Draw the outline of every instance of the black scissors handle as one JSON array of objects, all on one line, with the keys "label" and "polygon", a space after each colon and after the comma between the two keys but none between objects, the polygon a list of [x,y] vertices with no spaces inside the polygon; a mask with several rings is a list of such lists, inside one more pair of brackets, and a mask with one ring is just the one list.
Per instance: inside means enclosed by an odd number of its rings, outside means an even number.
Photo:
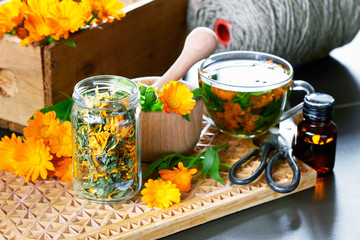
[{"label": "black scissors handle", "polygon": [[[287,151],[280,151],[275,154],[268,162],[265,170],[265,174],[266,180],[270,188],[275,191],[281,193],[286,193],[290,192],[294,190],[298,187],[300,180],[300,170],[291,152]],[[275,182],[272,177],[272,169],[276,162],[283,157],[286,157],[287,162],[292,170],[293,174],[292,182],[288,185],[280,185]]]},{"label": "black scissors handle", "polygon": [[[259,176],[265,169],[267,161],[267,158],[270,152],[273,148],[273,144],[267,143],[263,144],[262,144],[260,148],[255,148],[250,152],[242,158],[235,163],[231,168],[229,174],[229,179],[232,183],[242,185],[244,185],[252,182],[259,177]],[[246,178],[239,178],[235,177],[236,173],[236,170],[253,157],[258,157],[261,156],[261,162],[259,166],[255,171],[253,174]]]}]

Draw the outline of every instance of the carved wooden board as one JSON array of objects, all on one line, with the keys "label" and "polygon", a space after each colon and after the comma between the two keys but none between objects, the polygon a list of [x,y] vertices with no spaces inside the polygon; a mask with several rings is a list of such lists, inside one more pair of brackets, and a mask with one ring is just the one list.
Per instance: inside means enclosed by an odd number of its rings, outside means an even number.
[{"label": "carved wooden board", "polygon": [[[108,205],[95,204],[78,196],[74,191],[72,185],[55,180],[41,180],[25,183],[23,178],[18,177],[9,173],[0,171],[0,236],[4,239],[156,239],[244,209],[258,205],[287,195],[274,192],[267,185],[263,175],[251,184],[242,186],[231,184],[228,179],[228,170],[221,170],[220,174],[226,184],[221,184],[209,178],[200,178],[200,171],[193,179],[191,191],[185,195],[183,194],[181,202],[167,209],[149,208],[139,195],[127,201],[118,204]],[[222,162],[229,164],[233,163],[248,152],[253,147],[249,140],[242,140],[222,134],[205,118],[201,139],[196,147],[196,151],[200,151],[209,146],[227,143],[231,146],[226,152],[220,152],[220,158]],[[315,185],[316,179],[316,173],[312,168],[298,161],[301,171],[301,182],[295,192],[309,188]],[[274,174],[279,183],[287,184],[291,181],[292,173],[286,163],[280,163],[276,168]],[[251,161],[238,175],[243,177],[252,172],[258,165],[259,161]]]}]

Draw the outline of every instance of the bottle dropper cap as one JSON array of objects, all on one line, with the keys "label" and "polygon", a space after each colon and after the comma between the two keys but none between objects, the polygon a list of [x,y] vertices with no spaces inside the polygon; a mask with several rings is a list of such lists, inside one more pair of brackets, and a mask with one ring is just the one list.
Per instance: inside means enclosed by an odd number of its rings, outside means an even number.
[{"label": "bottle dropper cap", "polygon": [[334,108],[334,103],[335,101],[333,97],[327,94],[321,93],[314,93],[304,96],[303,116],[312,120],[325,121],[331,120],[333,116]]}]

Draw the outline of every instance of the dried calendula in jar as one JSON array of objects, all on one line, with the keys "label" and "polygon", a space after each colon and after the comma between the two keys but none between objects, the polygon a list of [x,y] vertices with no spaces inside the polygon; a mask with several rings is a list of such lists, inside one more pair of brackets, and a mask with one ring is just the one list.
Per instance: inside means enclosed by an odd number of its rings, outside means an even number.
[{"label": "dried calendula in jar", "polygon": [[75,87],[73,98],[75,103],[72,112],[73,146],[73,157],[74,187],[77,193],[82,197],[100,202],[114,202],[130,198],[138,192],[141,186],[141,174],[139,154],[140,152],[140,145],[138,136],[139,100],[139,92],[136,84],[129,80],[121,77],[111,76],[97,76],[82,80]]}]

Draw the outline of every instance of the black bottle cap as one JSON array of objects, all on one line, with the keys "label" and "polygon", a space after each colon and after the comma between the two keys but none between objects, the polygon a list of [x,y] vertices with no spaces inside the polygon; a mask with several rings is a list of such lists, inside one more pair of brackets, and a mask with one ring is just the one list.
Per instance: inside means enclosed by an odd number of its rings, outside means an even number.
[{"label": "black bottle cap", "polygon": [[333,116],[334,107],[334,103],[335,101],[333,97],[327,94],[321,93],[314,93],[307,95],[304,97],[304,101],[303,114],[305,118],[308,118],[312,120],[325,121],[331,120]]}]

